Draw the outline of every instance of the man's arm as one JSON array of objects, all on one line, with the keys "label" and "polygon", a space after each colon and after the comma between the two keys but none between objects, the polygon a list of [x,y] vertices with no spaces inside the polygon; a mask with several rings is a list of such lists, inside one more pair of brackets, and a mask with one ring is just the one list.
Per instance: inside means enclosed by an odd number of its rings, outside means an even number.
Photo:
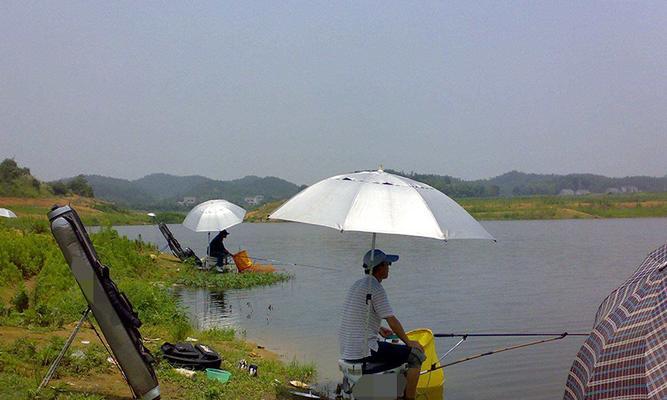
[{"label": "man's arm", "polygon": [[423,351],[423,348],[419,342],[417,341],[410,340],[407,336],[400,322],[396,317],[392,315],[392,316],[385,318],[389,326],[398,337],[407,345],[411,347],[416,347]]},{"label": "man's arm", "polygon": [[220,252],[224,255],[232,256],[230,255],[232,255],[226,248],[223,241],[220,242],[220,248],[221,246]]}]

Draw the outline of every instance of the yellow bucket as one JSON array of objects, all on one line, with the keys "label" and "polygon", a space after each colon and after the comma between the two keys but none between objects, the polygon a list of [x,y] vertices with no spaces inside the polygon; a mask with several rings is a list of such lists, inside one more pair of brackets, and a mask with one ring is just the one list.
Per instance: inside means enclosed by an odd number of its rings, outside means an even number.
[{"label": "yellow bucket", "polygon": [[[426,359],[421,367],[422,371],[430,369],[435,362],[436,367],[440,365],[435,347],[435,342],[432,330],[423,328],[410,331],[406,333],[409,339],[417,341],[421,344],[424,349],[426,355]],[[443,368],[420,376],[417,388],[420,389],[425,389],[438,388],[444,386],[444,371]]]}]

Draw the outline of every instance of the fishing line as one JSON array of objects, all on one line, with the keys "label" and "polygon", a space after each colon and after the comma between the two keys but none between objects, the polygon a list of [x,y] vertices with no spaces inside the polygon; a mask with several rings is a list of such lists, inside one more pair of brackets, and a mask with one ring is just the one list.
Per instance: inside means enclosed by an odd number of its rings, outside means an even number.
[{"label": "fishing line", "polygon": [[[437,363],[439,363],[448,355],[462,344],[467,338],[468,337],[464,337],[460,339],[458,343],[457,343],[451,348],[441,357],[437,360]],[[423,371],[419,373],[422,374],[424,374],[428,372],[429,371]],[[432,368],[434,365],[436,364],[432,364]]]},{"label": "fishing line", "polygon": [[297,263],[287,262],[274,259],[270,259],[251,256],[252,260],[257,260],[269,262],[279,265],[285,265],[303,267],[313,268],[318,269],[331,271],[340,272],[340,270],[334,268],[328,267]]},{"label": "fishing line", "polygon": [[547,337],[560,336],[564,337],[569,336],[589,336],[589,333],[574,333],[562,332],[560,333],[437,333],[432,335],[435,337],[440,337],[444,338],[451,337],[515,337],[538,337],[543,336]]}]

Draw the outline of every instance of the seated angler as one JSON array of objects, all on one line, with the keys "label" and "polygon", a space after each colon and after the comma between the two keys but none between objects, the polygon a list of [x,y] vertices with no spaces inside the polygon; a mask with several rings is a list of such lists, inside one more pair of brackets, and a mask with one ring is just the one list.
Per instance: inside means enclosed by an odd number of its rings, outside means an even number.
[{"label": "seated angler", "polygon": [[222,266],[227,264],[227,257],[231,257],[231,253],[225,248],[223,241],[229,234],[226,230],[222,230],[219,234],[215,236],[209,245],[209,256],[217,258],[216,266]]},{"label": "seated angler", "polygon": [[[356,281],[348,292],[344,305],[341,327],[339,332],[341,356],[343,360],[350,362],[363,362],[362,372],[367,373],[366,364],[384,364],[388,370],[407,363],[408,368],[406,389],[404,395],[404,399],[414,399],[421,366],[426,357],[420,342],[409,340],[400,322],[395,316],[381,282],[388,277],[390,265],[398,260],[398,255],[389,255],[376,248],[371,256],[371,251],[367,252],[363,259],[363,266],[366,276]],[[395,333],[406,345],[390,343],[378,340],[378,334],[386,338]],[[381,326],[382,319],[386,320],[391,330]],[[371,306],[369,311],[365,300],[369,293]]]}]

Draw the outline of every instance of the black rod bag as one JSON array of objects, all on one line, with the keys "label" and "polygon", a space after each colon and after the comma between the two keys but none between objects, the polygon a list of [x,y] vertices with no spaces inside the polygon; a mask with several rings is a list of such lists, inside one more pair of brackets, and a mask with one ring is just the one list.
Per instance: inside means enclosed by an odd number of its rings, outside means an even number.
[{"label": "black rod bag", "polygon": [[109,269],[100,263],[92,243],[75,210],[68,206],[55,208],[48,214],[52,233],[70,267],[73,274],[105,338],[136,397],[143,400],[155,400],[160,398],[160,389],[153,366],[154,360],[151,354],[144,346],[138,329],[141,323],[130,302],[109,277]]}]

